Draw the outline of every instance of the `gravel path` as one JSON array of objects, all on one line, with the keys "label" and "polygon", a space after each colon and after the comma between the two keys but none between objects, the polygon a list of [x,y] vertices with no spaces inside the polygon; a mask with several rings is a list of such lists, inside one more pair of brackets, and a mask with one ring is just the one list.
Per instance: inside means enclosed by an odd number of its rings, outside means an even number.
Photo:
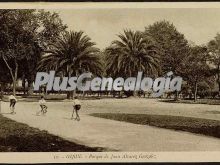
[{"label": "gravel path", "polygon": [[193,105],[183,104],[175,104],[159,102],[154,100],[134,99],[129,100],[109,99],[102,99],[104,100],[83,101],[83,109],[80,111],[81,115],[81,122],[70,120],[71,112],[71,102],[66,102],[48,103],[48,114],[45,116],[35,116],[36,112],[39,108],[37,103],[18,102],[16,109],[16,115],[8,114],[9,110],[7,101],[2,103],[2,111],[3,115],[14,120],[42,130],[47,130],[49,133],[57,135],[71,141],[93,147],[104,147],[110,150],[129,151],[220,151],[220,139],[189,133],[158,128],[153,127],[122,122],[104,119],[89,116],[89,113],[102,112],[107,112],[140,113],[165,114],[176,115],[191,116],[215,119],[219,119],[219,114],[209,113],[208,112],[220,111],[220,106],[208,105],[201,105],[197,104]]}]

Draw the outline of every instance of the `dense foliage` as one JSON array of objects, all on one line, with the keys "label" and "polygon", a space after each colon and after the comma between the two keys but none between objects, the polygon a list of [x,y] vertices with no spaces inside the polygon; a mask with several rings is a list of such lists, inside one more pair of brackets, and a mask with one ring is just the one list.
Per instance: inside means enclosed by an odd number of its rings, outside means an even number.
[{"label": "dense foliage", "polygon": [[28,85],[28,94],[32,93],[31,91],[35,75],[38,70],[43,71],[55,70],[62,76],[78,75],[84,72],[91,72],[95,75],[99,76],[116,77],[120,76],[125,77],[136,76],[138,71],[143,71],[145,75],[153,78],[159,76],[164,76],[167,72],[172,71],[176,75],[182,76],[185,82],[182,89],[185,94],[190,93],[194,95],[195,100],[198,93],[207,93],[207,91],[215,91],[215,84],[218,83],[220,93],[220,35],[218,35],[206,45],[202,46],[190,45],[183,34],[180,33],[173,24],[167,21],[160,21],[145,27],[144,32],[138,31],[126,30],[121,34],[118,35],[118,39],[113,41],[105,50],[101,51],[97,48],[95,43],[83,31],[67,31],[67,26],[63,24],[58,14],[42,10],[0,10],[0,75],[1,90],[5,90],[6,86],[13,84],[13,92],[16,93],[16,85],[18,80],[22,80],[22,84],[25,92],[26,81]]}]

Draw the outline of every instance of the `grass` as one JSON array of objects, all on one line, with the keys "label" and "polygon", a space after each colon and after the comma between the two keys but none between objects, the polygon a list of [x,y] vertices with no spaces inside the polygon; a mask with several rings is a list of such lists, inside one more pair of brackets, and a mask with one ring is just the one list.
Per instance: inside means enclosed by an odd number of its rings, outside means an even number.
[{"label": "grass", "polygon": [[216,105],[220,105],[220,99],[197,99],[196,103],[195,101],[191,99],[187,99],[181,100],[182,99],[178,100],[172,100],[168,99],[166,100],[160,100],[161,102],[174,103],[179,103],[194,104],[201,104]]},{"label": "grass", "polygon": [[214,120],[205,119],[188,117],[178,116],[159,115],[139,114],[133,114],[113,113],[93,113],[92,116],[109,119],[114,120],[127,122],[136,124],[147,125],[163,128],[184,131],[194,133],[210,136],[220,138],[220,121]]},{"label": "grass", "polygon": [[30,127],[28,125],[16,122],[0,115],[0,152],[94,152],[103,151],[103,149],[101,148],[93,148],[82,145],[77,144],[63,139],[57,136],[52,135],[50,134],[46,131],[42,131],[38,129]]}]

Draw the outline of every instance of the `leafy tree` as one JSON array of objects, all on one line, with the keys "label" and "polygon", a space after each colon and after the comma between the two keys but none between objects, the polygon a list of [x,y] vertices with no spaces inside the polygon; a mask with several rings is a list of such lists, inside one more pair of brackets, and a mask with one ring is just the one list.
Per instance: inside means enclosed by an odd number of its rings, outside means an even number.
[{"label": "leafy tree", "polygon": [[211,40],[208,44],[208,49],[210,53],[211,58],[210,59],[211,65],[214,66],[214,72],[217,77],[217,81],[219,90],[219,97],[220,95],[220,34],[218,33],[215,38],[216,39]]},{"label": "leafy tree", "polygon": [[39,64],[39,70],[43,71],[56,70],[56,72],[60,73],[64,76],[69,77],[71,77],[71,75],[75,75],[77,76],[82,73],[86,72],[90,72],[96,75],[102,75],[103,71],[103,65],[101,59],[99,55],[99,49],[95,47],[95,43],[91,41],[91,39],[81,31],[79,32],[70,31],[62,35],[62,36],[57,42],[50,45],[50,50],[47,51],[47,53],[42,59]]},{"label": "leafy tree", "polygon": [[184,66],[182,67],[182,71],[184,74],[184,78],[191,84],[194,94],[194,101],[196,101],[197,100],[198,84],[208,79],[206,78],[212,75],[210,73],[210,68],[208,62],[209,58],[210,58],[206,47],[200,46],[196,46],[191,48],[190,55],[185,58],[184,61]]},{"label": "leafy tree", "polygon": [[28,51],[29,45],[26,45],[25,40],[26,35],[23,31],[22,24],[23,17],[21,17],[18,12],[12,10],[8,11],[3,9],[1,19],[2,24],[0,28],[1,35],[1,39],[0,44],[1,42],[0,56],[1,56],[10,72],[11,77],[13,81],[13,92],[15,95],[16,80],[17,82],[18,74],[18,61],[23,59],[25,55],[29,53]]},{"label": "leafy tree", "polygon": [[210,97],[211,96],[211,92],[214,85],[214,83],[212,83],[216,81],[212,81],[213,76],[212,78],[211,76],[209,80],[209,78],[204,80],[204,81],[198,83],[198,88],[197,86],[198,92],[199,93],[197,93],[200,98]]},{"label": "leafy tree", "polygon": [[[0,10],[0,23],[1,21],[0,30],[0,56],[4,61],[10,73],[11,77],[13,81],[13,92],[15,95],[16,82],[20,75],[29,81],[29,87],[34,80],[33,76],[36,71],[36,67],[41,55],[43,47],[47,45],[49,41],[52,41],[52,36],[55,40],[57,35],[66,28],[62,23],[57,14],[51,14],[42,10],[39,11],[35,10]],[[24,66],[24,62],[27,64]],[[51,23],[51,26],[48,25]]]},{"label": "leafy tree", "polygon": [[35,45],[38,49],[37,50],[36,48],[35,53],[40,55],[39,56],[35,56],[35,58],[32,57],[29,61],[29,59],[26,59],[27,61],[26,69],[22,69],[25,71],[29,71],[24,75],[28,75],[26,77],[28,84],[29,89],[29,93],[32,93],[33,91],[33,83],[37,69],[37,65],[42,55],[48,49],[49,49],[50,44],[56,42],[56,41],[60,36],[63,32],[64,33],[67,27],[67,26],[62,23],[62,21],[57,13],[52,13],[47,11],[41,10],[35,11],[36,13],[35,12],[37,19],[38,23],[38,27],[35,32],[36,36]]},{"label": "leafy tree", "polygon": [[112,44],[107,48],[105,52],[106,56],[106,71],[107,75],[114,77],[122,76],[123,77],[130,77],[136,75],[138,71],[143,71],[145,74],[150,75],[154,75],[158,73],[159,69],[159,55],[160,51],[158,48],[156,43],[151,38],[147,36],[143,37],[142,33],[136,31],[136,32],[129,30],[125,30],[123,34],[118,35],[119,39],[112,42]]},{"label": "leafy tree", "polygon": [[4,61],[1,59],[0,60],[0,76],[1,74],[0,79],[0,90],[1,94],[0,92],[0,98],[3,94],[4,89],[5,91],[6,86],[8,83],[12,83],[11,77],[9,72],[8,71],[7,66],[6,66]]},{"label": "leafy tree", "polygon": [[189,52],[189,48],[188,43],[184,36],[184,35],[177,31],[176,27],[171,23],[167,21],[163,20],[165,21],[160,21],[153,24],[145,28],[145,30],[144,34],[148,36],[150,36],[159,44],[161,51],[162,49],[161,58],[161,62],[160,64],[162,68],[162,73],[164,74],[170,71],[172,71],[176,74],[181,75],[182,73],[182,69],[181,67],[185,58],[188,56]]}]

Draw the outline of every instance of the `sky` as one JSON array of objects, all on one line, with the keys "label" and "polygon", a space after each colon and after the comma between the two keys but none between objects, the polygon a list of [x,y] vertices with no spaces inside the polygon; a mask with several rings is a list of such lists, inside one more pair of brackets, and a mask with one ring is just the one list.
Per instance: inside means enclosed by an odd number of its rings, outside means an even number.
[{"label": "sky", "polygon": [[143,31],[148,25],[152,24],[157,21],[165,20],[169,21],[174,24],[178,31],[184,34],[189,41],[199,45],[205,44],[215,37],[216,33],[220,32],[220,9],[208,8],[177,8],[162,8],[134,8],[130,9],[126,8],[106,9],[96,9],[74,9],[52,10],[53,11],[58,12],[64,24],[68,25],[69,30],[79,31],[80,30],[84,31],[97,45],[100,49],[104,49],[106,47],[110,45],[113,40],[117,39],[117,34],[123,33],[123,29],[139,30]]}]

